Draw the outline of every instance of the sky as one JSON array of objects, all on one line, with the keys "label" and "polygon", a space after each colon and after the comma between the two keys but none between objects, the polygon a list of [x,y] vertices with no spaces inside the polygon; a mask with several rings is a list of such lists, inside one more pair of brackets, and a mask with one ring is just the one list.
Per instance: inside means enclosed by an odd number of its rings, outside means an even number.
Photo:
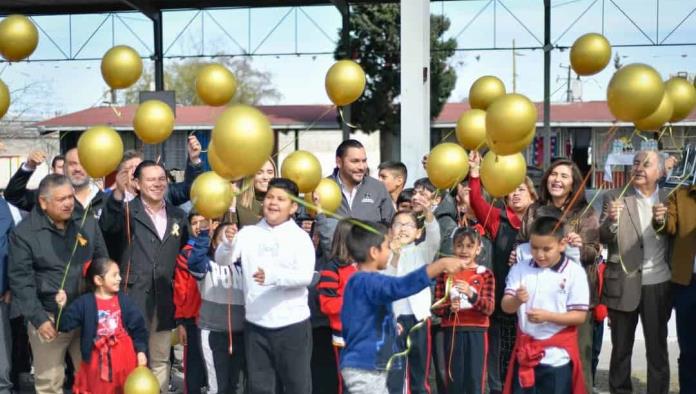
[{"label": "sky", "polygon": [[[164,46],[167,56],[254,52],[253,66],[272,75],[272,83],[283,95],[279,101],[266,104],[329,104],[324,88],[324,75],[333,62],[333,53],[341,20],[337,9],[327,6],[298,8],[236,9],[197,11],[173,11],[164,13]],[[149,20],[139,13],[64,15],[34,17],[41,30],[39,46],[29,61],[12,64],[0,63],[0,78],[10,87],[14,99],[10,114],[41,118],[78,111],[102,103],[106,98],[107,87],[100,75],[99,59],[113,45],[130,45],[145,57],[152,53],[152,29]],[[537,38],[543,40],[543,2],[539,0],[476,0],[431,2],[431,12],[447,16],[452,24],[445,38],[456,37],[460,49],[450,61],[457,73],[457,84],[448,101],[455,102],[465,100],[470,86],[480,76],[489,74],[499,76],[511,92],[513,83],[512,50],[480,50],[486,47],[511,47],[514,38],[516,47],[538,46]],[[578,36],[590,32],[602,32],[613,45],[649,44],[652,40],[672,44],[696,42],[696,0],[660,0],[659,13],[656,0],[552,0],[552,42],[569,47]],[[656,47],[614,48],[622,64],[641,62],[654,66],[665,77],[681,71],[696,72],[696,46],[666,46]],[[536,101],[543,101],[543,52],[539,50],[516,50],[517,91]],[[552,101],[565,101],[568,58],[568,51],[553,50],[551,63]],[[583,101],[605,99],[606,86],[614,70],[613,61],[603,72],[572,84],[581,87]],[[36,61],[42,59],[64,58],[65,54],[88,60],[62,61]],[[315,55],[274,55],[297,52],[320,53]],[[168,58],[164,62],[175,62],[177,58]],[[145,60],[145,67],[151,67],[151,61]],[[646,37],[635,25],[644,29]]]}]

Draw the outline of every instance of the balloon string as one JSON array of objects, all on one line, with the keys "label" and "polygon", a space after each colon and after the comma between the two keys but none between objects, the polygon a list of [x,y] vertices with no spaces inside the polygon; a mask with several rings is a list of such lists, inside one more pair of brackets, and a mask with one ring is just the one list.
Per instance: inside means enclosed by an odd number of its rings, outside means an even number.
[{"label": "balloon string", "polygon": [[389,358],[386,367],[386,371],[390,371],[393,366],[395,360],[400,357],[406,357],[410,352],[412,345],[411,334],[424,326],[428,318],[427,318],[420,321],[416,324],[408,331],[406,339],[406,348],[404,351],[395,353]]},{"label": "balloon string", "polygon": [[343,108],[341,107],[337,107],[341,122],[350,128],[354,129],[358,129],[358,126],[355,125],[347,121],[346,120],[343,112]]},{"label": "balloon string", "polygon": [[497,199],[498,198],[493,198],[490,205],[489,205],[487,214],[486,215],[483,225],[484,230],[485,229],[487,225],[489,219],[495,203]]},{"label": "balloon string", "polygon": [[117,117],[120,119],[122,118],[122,113],[118,110],[116,105],[114,104],[116,103],[109,103],[109,106]]},{"label": "balloon string", "polygon": [[356,219],[351,218],[342,216],[329,211],[325,211],[318,206],[300,198],[289,194],[289,198],[298,204],[315,211],[326,215],[339,220],[348,220],[351,224],[356,225],[368,231],[373,233],[382,235],[382,233],[374,228]]},{"label": "balloon string", "polygon": [[[227,307],[227,315],[228,337],[228,352],[231,356],[233,353],[233,343],[232,320],[231,314],[232,298],[232,292],[233,288],[231,285],[228,291],[229,291],[229,301]],[[233,282],[234,280],[232,276],[233,274],[233,267],[229,267],[230,276],[230,281]]]},{"label": "balloon string", "polygon": [[[130,215],[129,202],[125,202],[125,216],[126,234],[128,242],[128,247],[131,251],[131,234]],[[131,263],[132,251],[129,254],[124,285],[123,288],[125,294],[129,293],[128,292],[128,286],[129,278],[131,267]]]},{"label": "balloon string", "polygon": [[450,381],[454,381],[452,373],[452,363],[454,351],[456,349],[454,349],[456,329],[459,323],[459,315],[457,311],[454,315],[454,323],[452,327],[452,336],[450,346],[449,358],[448,363],[448,376],[450,380]]},{"label": "balloon string", "polygon": [[[289,142],[284,145],[280,148],[279,148],[275,154],[270,157],[275,158],[279,155],[280,151],[281,152],[291,145],[298,141],[300,137],[300,133],[303,133],[310,130],[325,116],[331,111],[338,107],[335,106],[329,106],[325,111],[311,122],[308,127],[302,130],[298,131],[296,136]],[[340,114],[340,107],[339,112]]]},{"label": "balloon string", "polygon": [[486,141],[484,140],[482,141],[481,141],[475,149],[477,151],[486,144]]}]

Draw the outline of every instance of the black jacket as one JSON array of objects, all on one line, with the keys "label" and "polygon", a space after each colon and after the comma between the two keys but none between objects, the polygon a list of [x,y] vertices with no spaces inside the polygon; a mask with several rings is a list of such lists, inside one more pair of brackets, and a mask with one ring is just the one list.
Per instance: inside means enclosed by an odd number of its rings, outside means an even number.
[{"label": "black jacket", "polygon": [[0,295],[4,294],[8,288],[8,280],[7,276],[8,266],[8,240],[10,232],[14,227],[14,221],[7,202],[2,198],[0,198]]},{"label": "black jacket", "polygon": [[[107,200],[100,219],[100,224],[106,240],[111,246],[118,245],[122,253],[111,257],[120,263],[121,274],[123,278],[124,290],[140,309],[150,323],[156,310],[158,319],[158,331],[175,329],[173,294],[173,280],[177,257],[181,248],[185,245],[188,239],[186,214],[183,210],[171,204],[166,204],[167,224],[164,239],[160,240],[153,222],[146,212],[139,196],[128,203],[119,202],[111,195]],[[130,229],[126,225],[126,216],[129,217]],[[130,238],[126,235],[130,231]]]},{"label": "black jacket", "polygon": [[91,215],[81,215],[75,210],[72,217],[67,223],[65,231],[59,231],[37,205],[26,219],[21,222],[10,235],[9,244],[9,266],[8,273],[10,286],[14,299],[23,315],[37,328],[49,318],[49,313],[55,315],[58,309],[55,298],[67,269],[64,288],[69,300],[76,299],[83,289],[82,270],[84,264],[95,258],[108,257],[106,246],[97,222]]},{"label": "black jacket", "polygon": [[[88,293],[79,297],[66,308],[62,314],[59,326],[58,327],[61,332],[68,332],[81,327],[81,339],[80,344],[82,359],[83,361],[90,362],[92,350],[97,335],[98,317],[96,300],[94,293]],[[126,330],[133,341],[135,353],[140,352],[147,353],[148,339],[148,334],[143,316],[138,307],[124,293],[118,293],[118,299],[121,311],[121,322],[124,329]]]}]

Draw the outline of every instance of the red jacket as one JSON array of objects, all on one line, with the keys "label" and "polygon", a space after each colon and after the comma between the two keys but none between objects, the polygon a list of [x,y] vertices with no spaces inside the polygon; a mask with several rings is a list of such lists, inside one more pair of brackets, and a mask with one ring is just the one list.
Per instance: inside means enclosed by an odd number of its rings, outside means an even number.
[{"label": "red jacket", "polygon": [[350,277],[358,270],[354,264],[342,264],[334,259],[328,263],[325,269],[321,271],[320,281],[317,285],[319,296],[320,310],[328,317],[330,326],[333,332],[333,341],[335,345],[341,346],[342,340],[342,327],[340,315],[342,307],[344,289]]},{"label": "red jacket", "polygon": [[[470,205],[479,223],[483,223],[486,232],[488,233],[491,240],[495,240],[498,233],[498,229],[500,224],[501,209],[489,204],[483,196],[480,178],[469,178],[470,196]],[[506,204],[507,217],[511,225],[514,229],[519,229],[521,225],[521,221],[518,217]]]},{"label": "red jacket", "polygon": [[529,388],[534,386],[535,382],[534,368],[539,365],[541,360],[544,356],[544,350],[548,347],[556,347],[564,349],[568,352],[572,366],[572,394],[583,394],[586,392],[583,373],[577,339],[577,330],[575,326],[571,326],[564,329],[547,339],[542,340],[538,340],[528,335],[523,333],[518,329],[515,343],[507,372],[503,393],[508,394],[512,393],[513,372],[515,364],[519,364],[518,375],[522,388]]},{"label": "red jacket", "polygon": [[[492,272],[488,269],[482,266],[478,266],[474,268],[465,269],[454,275],[454,281],[461,280],[468,282],[471,287],[475,289],[475,294],[470,300],[471,304],[471,308],[465,309],[461,309],[455,314],[450,310],[451,301],[447,300],[441,307],[434,310],[434,313],[442,317],[441,327],[489,327],[489,316],[493,313],[495,304],[495,281]],[[445,292],[446,282],[449,275],[443,274],[436,277],[435,295],[435,299],[438,300],[445,296]]]},{"label": "red jacket", "polygon": [[175,310],[175,320],[188,319],[198,319],[201,303],[201,298],[197,281],[190,273],[188,267],[188,259],[193,248],[193,244],[190,240],[181,250],[177,257],[174,275],[173,290],[173,294]]}]

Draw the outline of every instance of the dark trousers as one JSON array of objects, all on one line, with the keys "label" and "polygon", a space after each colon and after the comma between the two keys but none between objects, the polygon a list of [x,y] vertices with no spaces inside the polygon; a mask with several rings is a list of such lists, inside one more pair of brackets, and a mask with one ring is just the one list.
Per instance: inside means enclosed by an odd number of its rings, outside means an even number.
[{"label": "dark trousers", "polygon": [[184,355],[183,359],[185,394],[201,394],[201,388],[206,386],[207,377],[203,355],[200,330],[197,326],[194,319],[187,319],[183,322],[186,332],[187,338],[187,342],[184,348]]},{"label": "dark trousers", "polygon": [[627,312],[609,309],[609,318],[611,322],[611,331],[612,349],[610,363],[609,383],[610,391],[617,394],[624,393],[628,394],[633,392],[631,380],[631,360],[636,328],[639,316],[642,324],[645,342],[648,371],[647,378],[647,392],[652,394],[661,393],[667,393],[669,389],[670,372],[667,346],[668,324],[672,306],[670,281],[659,284],[642,286],[640,303],[636,310]]},{"label": "dark trousers", "polygon": [[279,379],[285,394],[311,394],[311,375],[310,366],[312,350],[312,337],[310,321],[306,321],[275,329],[264,328],[247,322],[245,326],[245,345],[250,394],[276,394],[276,375]]},{"label": "dark trousers", "polygon": [[243,333],[233,333],[232,338],[232,351],[230,354],[230,344],[228,332],[218,331],[210,331],[209,336],[209,343],[213,356],[213,360],[215,368],[218,394],[239,394],[246,393],[246,359]]},{"label": "dark trousers", "polygon": [[332,342],[332,330],[328,327],[315,327],[312,331],[313,343],[311,360],[312,390],[314,393],[329,394],[335,394],[339,392],[339,383],[337,363]]},{"label": "dark trousers", "polygon": [[32,361],[32,356],[31,349],[29,345],[27,326],[22,316],[11,318],[10,323],[12,342],[11,373],[11,378],[15,389],[19,390],[20,386],[19,375],[22,373],[28,373],[31,371]]},{"label": "dark trousers", "polygon": [[592,356],[592,377],[593,387],[596,380],[596,372],[600,354],[602,346],[604,331],[604,321],[594,321],[593,324]]},{"label": "dark trousers", "polygon": [[520,385],[517,373],[518,369],[516,365],[514,372],[512,387],[513,394],[567,394],[572,393],[572,363],[570,362],[565,365],[557,367],[541,364],[534,368],[535,380],[535,386],[524,390]]},{"label": "dark trousers", "polygon": [[516,338],[517,322],[516,314],[500,314],[496,313],[491,317],[488,332],[489,347],[488,356],[488,387],[492,393],[498,392],[502,392],[503,386]]},{"label": "dark trousers", "polygon": [[423,326],[411,332],[411,329],[419,322],[414,315],[402,315],[397,318],[397,323],[403,327],[403,331],[397,339],[398,351],[400,352],[406,350],[407,346],[407,337],[410,337],[411,347],[404,363],[401,363],[402,368],[393,368],[388,372],[387,386],[391,394],[401,394],[404,390],[404,385],[408,385],[406,392],[413,394],[425,394],[431,392],[429,381],[431,352],[430,319],[427,319]]},{"label": "dark trousers", "polygon": [[437,324],[432,324],[430,329],[431,333],[432,349],[432,359],[433,363],[436,386],[438,394],[447,394],[446,387],[446,365],[445,346],[444,331],[439,323]]},{"label": "dark trousers", "polygon": [[445,346],[448,363],[447,386],[447,394],[483,394],[485,391],[487,376],[486,370],[488,349],[488,340],[486,331],[482,330],[475,331],[459,329],[453,332],[452,328],[444,328],[445,332]]},{"label": "dark trousers", "polygon": [[673,285],[674,306],[676,313],[676,321],[678,340],[680,351],[678,362],[679,374],[679,381],[682,393],[692,392],[696,391],[696,280],[695,278],[689,286]]}]

